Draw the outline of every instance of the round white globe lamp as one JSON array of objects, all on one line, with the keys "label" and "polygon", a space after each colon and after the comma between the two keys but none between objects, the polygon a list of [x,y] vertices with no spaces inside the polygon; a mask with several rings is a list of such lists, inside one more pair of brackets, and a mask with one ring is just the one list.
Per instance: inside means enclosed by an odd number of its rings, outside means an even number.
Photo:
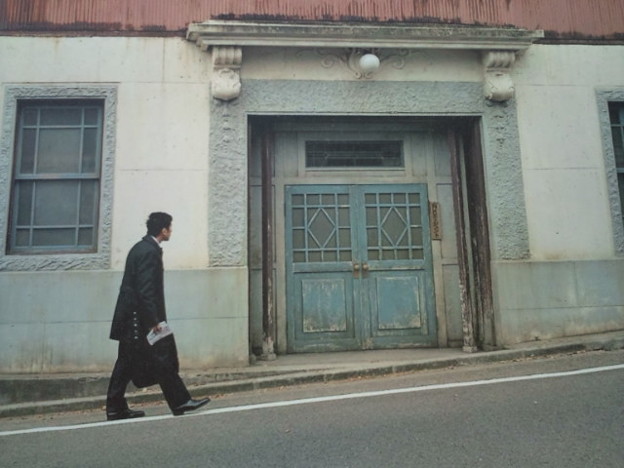
[{"label": "round white globe lamp", "polygon": [[359,60],[359,66],[361,71],[364,75],[372,73],[379,69],[380,65],[380,60],[375,54],[371,53],[365,53]]}]

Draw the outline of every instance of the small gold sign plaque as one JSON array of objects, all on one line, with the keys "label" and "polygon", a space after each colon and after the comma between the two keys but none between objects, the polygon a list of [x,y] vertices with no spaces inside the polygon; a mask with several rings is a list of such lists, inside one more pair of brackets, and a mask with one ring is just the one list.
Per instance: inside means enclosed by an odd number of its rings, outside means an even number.
[{"label": "small gold sign plaque", "polygon": [[431,236],[432,240],[442,240],[442,234],[440,214],[440,204],[437,202],[429,202],[429,206],[431,229]]}]

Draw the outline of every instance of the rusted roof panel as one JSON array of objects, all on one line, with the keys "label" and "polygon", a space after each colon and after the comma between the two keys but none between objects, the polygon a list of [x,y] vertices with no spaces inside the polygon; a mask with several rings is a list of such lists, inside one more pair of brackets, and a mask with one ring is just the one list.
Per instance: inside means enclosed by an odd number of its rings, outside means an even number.
[{"label": "rusted roof panel", "polygon": [[186,30],[189,23],[217,19],[288,21],[377,22],[428,23],[454,23],[499,26],[515,26],[520,28],[545,30],[550,37],[609,38],[624,38],[624,0],[347,0],[88,0],[0,0],[0,31],[41,32],[60,31],[114,33],[155,33],[176,34]]}]

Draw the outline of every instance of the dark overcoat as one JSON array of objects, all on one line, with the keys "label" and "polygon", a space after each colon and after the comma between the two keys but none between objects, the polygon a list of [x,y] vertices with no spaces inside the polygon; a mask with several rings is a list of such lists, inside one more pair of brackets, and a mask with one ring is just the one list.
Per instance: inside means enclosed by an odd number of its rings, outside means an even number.
[{"label": "dark overcoat", "polygon": [[128,254],[123,277],[116,305],[110,333],[110,339],[121,341],[143,340],[151,328],[163,321],[167,321],[165,306],[163,273],[162,250],[154,238],[146,235],[143,239],[134,245]]}]

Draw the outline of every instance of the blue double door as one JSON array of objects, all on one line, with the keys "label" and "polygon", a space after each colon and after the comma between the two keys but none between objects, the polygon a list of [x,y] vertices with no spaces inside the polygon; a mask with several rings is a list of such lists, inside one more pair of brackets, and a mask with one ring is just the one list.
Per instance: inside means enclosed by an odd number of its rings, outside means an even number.
[{"label": "blue double door", "polygon": [[285,187],[286,292],[288,352],[329,351],[392,348],[416,346],[433,346],[437,344],[431,246],[429,225],[427,187],[423,184],[387,185],[295,185]]}]

